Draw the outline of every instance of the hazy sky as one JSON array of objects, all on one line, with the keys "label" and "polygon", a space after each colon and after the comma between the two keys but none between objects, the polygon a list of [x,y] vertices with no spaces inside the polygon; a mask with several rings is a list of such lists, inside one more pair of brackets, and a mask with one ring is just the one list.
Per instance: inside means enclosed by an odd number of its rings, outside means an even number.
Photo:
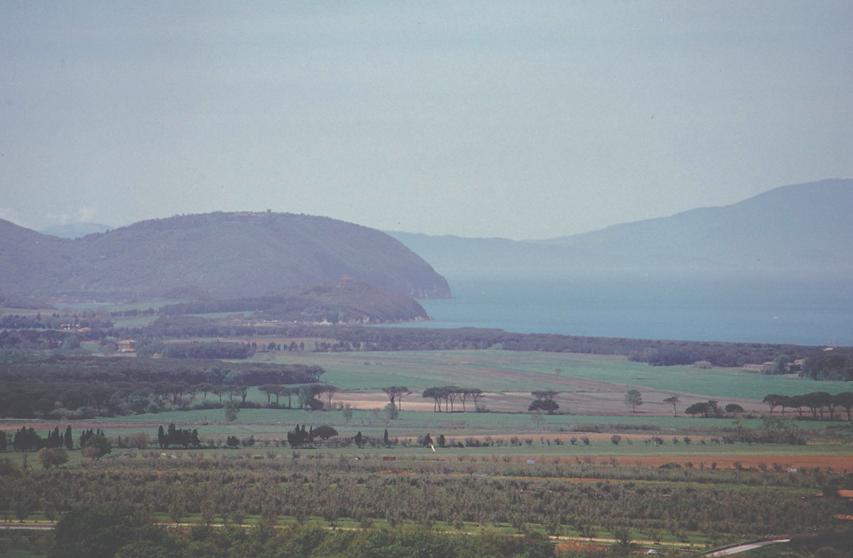
[{"label": "hazy sky", "polygon": [[34,228],[77,219],[119,225],[144,218],[217,210],[273,210],[326,215],[384,229],[520,238],[556,236],[705,205],[728,204],[780,185],[853,174],[853,2],[506,2],[273,2],[246,7],[241,2],[40,2],[0,0],[0,216]]}]

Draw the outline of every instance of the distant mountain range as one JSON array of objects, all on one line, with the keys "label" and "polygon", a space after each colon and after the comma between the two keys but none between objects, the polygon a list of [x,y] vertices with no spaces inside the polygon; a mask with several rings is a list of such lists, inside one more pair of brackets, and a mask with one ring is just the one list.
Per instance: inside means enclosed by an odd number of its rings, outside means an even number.
[{"label": "distant mountain range", "polygon": [[217,299],[276,295],[293,288],[334,284],[343,278],[402,295],[425,298],[450,296],[449,284],[422,259],[387,234],[366,227],[322,217],[274,213],[211,213],[151,220],[76,239],[65,239],[43,234],[0,219],[0,295],[34,299],[59,297],[85,299],[158,297],[213,298]]},{"label": "distant mountain range", "polygon": [[824,276],[853,276],[853,179],[833,179],[781,187],[730,206],[695,209],[671,216],[617,225],[593,232],[545,240],[519,241],[497,238],[469,238],[393,232],[389,233],[429,262],[440,272],[449,276],[513,275],[522,276],[562,275],[567,276],[590,275],[694,276],[759,277],[766,276],[800,278]]}]

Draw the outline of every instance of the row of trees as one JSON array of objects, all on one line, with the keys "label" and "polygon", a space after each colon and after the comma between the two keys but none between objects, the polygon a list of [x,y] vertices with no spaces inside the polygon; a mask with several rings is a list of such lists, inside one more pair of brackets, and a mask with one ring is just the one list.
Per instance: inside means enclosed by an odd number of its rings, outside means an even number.
[{"label": "row of trees", "polygon": [[825,392],[813,392],[807,394],[791,396],[768,394],[763,400],[769,407],[771,416],[776,408],[780,408],[784,416],[786,409],[796,410],[798,416],[803,416],[803,411],[807,410],[813,419],[822,419],[834,420],[836,416],[836,411],[843,408],[846,414],[847,420],[851,421],[851,410],[853,410],[853,392],[844,392],[836,394],[832,394]]},{"label": "row of trees", "polygon": [[[319,410],[325,408],[332,409],[334,395],[339,391],[336,386],[329,384],[312,384],[295,386],[279,385],[272,385],[266,384],[257,388],[267,396],[267,407],[293,409],[293,399],[296,398],[297,408],[308,410]],[[281,397],[287,397],[287,404],[282,408]],[[271,402],[274,396],[275,403]]]},{"label": "row of trees", "polygon": [[158,446],[163,449],[175,446],[180,446],[184,448],[197,448],[201,446],[201,442],[198,433],[196,429],[177,429],[174,423],[170,423],[166,429],[160,424],[157,436]]},{"label": "row of trees", "polygon": [[[534,412],[545,412],[551,415],[559,409],[559,405],[554,399],[561,393],[553,390],[541,390],[530,392],[534,399],[529,405],[528,410]],[[626,392],[624,399],[625,405],[631,408],[632,412],[636,412],[636,409],[643,404],[642,393],[635,389],[631,389]],[[673,404],[674,408],[678,401],[678,397],[674,397],[664,401]]]},{"label": "row of trees", "polygon": [[[312,426],[306,430],[306,426],[297,424],[293,430],[287,433],[287,438],[288,444],[292,447],[302,447],[311,444],[316,440],[320,440],[324,441],[334,437],[338,436],[337,430],[330,426],[322,425],[315,428]],[[358,437],[361,436],[359,432]]]},{"label": "row of trees", "polygon": [[689,415],[694,416],[702,415],[705,418],[720,418],[729,415],[736,415],[744,412],[744,408],[741,405],[734,403],[727,404],[723,407],[720,406],[720,402],[716,400],[711,400],[704,402],[697,402],[687,407],[684,412]]},{"label": "row of trees", "polygon": [[[217,394],[221,405],[223,396],[240,397],[244,406],[249,387],[265,385],[297,385],[316,384],[323,371],[320,367],[299,365],[277,365],[254,363],[230,363],[225,367],[221,362],[201,360],[140,359],[93,357],[65,357],[51,356],[12,362],[0,361],[0,417],[32,418],[40,417],[73,419],[155,412],[168,408],[179,409],[195,404],[204,407],[212,406],[206,401],[209,393]],[[198,395],[203,396],[203,402],[193,403]]]},{"label": "row of trees", "polygon": [[[49,459],[62,453],[52,450],[70,450],[74,448],[74,441],[71,427],[67,426],[64,432],[60,432],[58,426],[49,431],[45,439],[31,427],[23,427],[15,432],[12,436],[11,447],[16,451],[38,451]],[[79,447],[87,457],[100,457],[110,452],[112,445],[101,429],[95,430],[89,429],[81,432],[79,439]],[[0,431],[0,451],[5,451],[9,445],[6,432]]]},{"label": "row of trees", "polygon": [[[456,386],[441,386],[439,387],[430,387],[423,391],[422,397],[426,399],[433,399],[434,403],[434,412],[455,412],[459,411],[463,412],[467,412],[467,402],[470,400],[474,407],[474,411],[483,409],[480,403],[484,394],[481,389],[473,388],[463,388]],[[457,409],[457,404],[462,406]]]},{"label": "row of trees", "polygon": [[[53,430],[48,432],[46,440],[43,438],[32,428],[23,427],[15,432],[12,436],[12,448],[16,451],[36,451],[43,448],[53,449],[54,448],[62,448],[73,449],[74,443],[71,427],[68,425],[64,432],[60,432],[58,425]],[[9,444],[7,440],[7,434],[0,430],[0,451],[6,450]]]},{"label": "row of trees", "polygon": [[655,365],[679,365],[705,361],[715,366],[738,366],[771,361],[783,354],[795,360],[821,354],[821,348],[792,345],[654,340],[572,336],[552,334],[521,334],[492,329],[435,329],[346,326],[320,326],[296,324],[287,326],[219,325],[211,321],[188,316],[165,319],[161,318],[157,323],[142,329],[115,330],[115,334],[130,337],[240,337],[274,335],[280,337],[333,339],[334,343],[324,342],[317,345],[316,350],[349,351],[454,350],[500,348],[505,350],[559,352],[624,355],[634,360]]}]

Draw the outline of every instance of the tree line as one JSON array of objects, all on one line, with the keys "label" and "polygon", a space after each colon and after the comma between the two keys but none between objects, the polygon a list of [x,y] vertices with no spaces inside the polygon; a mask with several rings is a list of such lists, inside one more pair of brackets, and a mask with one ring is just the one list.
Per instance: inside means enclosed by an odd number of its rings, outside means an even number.
[{"label": "tree line", "polygon": [[[45,439],[32,427],[22,427],[11,436],[11,450],[25,452],[38,451],[44,449],[64,449],[71,450],[75,448],[74,438],[70,424],[64,431],[60,431],[58,426],[48,432]],[[101,429],[88,429],[81,432],[77,446],[82,449],[95,445],[104,447],[112,445]],[[0,451],[5,451],[9,446],[8,436],[4,431],[0,431]]]},{"label": "tree line", "polygon": [[[423,391],[422,397],[426,399],[432,399],[434,402],[434,412],[466,412],[468,409],[467,404],[469,400],[473,406],[473,410],[482,411],[481,400],[484,395],[482,389],[472,388],[463,388],[456,386],[439,386],[437,387],[430,387]],[[393,405],[394,400],[390,401]]]},{"label": "tree line", "polygon": [[244,342],[232,342],[214,341],[206,342],[194,341],[192,342],[174,342],[170,343],[156,342],[138,343],[136,350],[138,356],[150,356],[157,354],[167,358],[182,359],[246,359],[255,354],[256,345]]},{"label": "tree line", "polygon": [[[554,334],[526,334],[479,328],[445,329],[389,328],[338,325],[318,326],[309,324],[225,325],[198,316],[164,314],[155,323],[141,328],[118,328],[96,318],[78,319],[89,331],[81,335],[86,339],[103,339],[109,336],[155,343],[172,338],[203,337],[238,337],[272,335],[299,338],[312,337],[321,339],[315,349],[325,351],[370,351],[500,349],[519,351],[570,352],[627,356],[632,360],[657,365],[683,365],[704,362],[714,366],[731,367],[777,361],[783,357],[789,363],[784,366],[769,366],[768,373],[786,373],[797,371],[804,376],[816,379],[853,380],[853,349],[841,347],[827,352],[824,348],[784,344],[707,342],[570,336]],[[41,348],[56,348],[62,344],[56,330],[35,326],[39,324],[60,327],[67,316],[52,318],[45,324],[45,318],[3,316],[10,327],[0,333],[0,346],[37,346]],[[806,359],[800,370],[791,362]],[[203,302],[190,304],[220,304]]]},{"label": "tree line", "polygon": [[[189,359],[185,360],[158,359],[52,356],[13,362],[0,362],[0,416],[22,418],[47,417],[85,418],[155,412],[165,409],[181,409],[195,405],[201,408],[221,406],[223,395],[238,396],[244,406],[249,387],[262,385],[315,384],[323,373],[322,369],[315,366],[248,363],[224,363],[217,361]],[[219,404],[207,400],[210,393],[219,396]]]},{"label": "tree line", "polygon": [[[782,344],[660,340],[574,336],[554,334],[532,334],[514,333],[496,329],[468,328],[448,329],[396,328],[334,325],[330,326],[316,326],[308,324],[280,325],[223,325],[199,317],[182,316],[163,319],[150,326],[126,331],[125,335],[146,337],[253,336],[273,335],[298,338],[314,337],[329,340],[318,345],[319,350],[340,351],[391,351],[497,349],[520,351],[569,352],[626,356],[633,360],[654,365],[686,365],[704,361],[714,366],[732,367],[773,361],[783,355],[792,360],[814,357],[814,367],[803,372],[805,376],[822,378],[819,370],[826,370],[820,357],[826,354],[822,347]],[[833,355],[844,355],[849,361],[853,356],[853,348],[834,348]],[[853,378],[847,365],[844,369],[848,379]]]},{"label": "tree line", "polygon": [[769,394],[763,398],[763,402],[768,404],[771,416],[776,408],[780,408],[783,416],[788,408],[796,412],[801,418],[806,410],[813,419],[825,420],[836,420],[836,411],[844,409],[847,420],[851,422],[851,410],[853,410],[853,392],[844,392],[836,394],[830,394],[826,392],[812,392],[806,394],[791,396]]}]

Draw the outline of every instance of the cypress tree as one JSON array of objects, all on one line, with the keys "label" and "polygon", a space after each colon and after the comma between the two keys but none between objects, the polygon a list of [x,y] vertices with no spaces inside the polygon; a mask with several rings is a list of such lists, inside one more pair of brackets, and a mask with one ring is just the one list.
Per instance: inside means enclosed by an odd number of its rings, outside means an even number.
[{"label": "cypress tree", "polygon": [[64,443],[66,449],[71,450],[73,449],[73,439],[72,430],[69,424],[65,430]]}]

